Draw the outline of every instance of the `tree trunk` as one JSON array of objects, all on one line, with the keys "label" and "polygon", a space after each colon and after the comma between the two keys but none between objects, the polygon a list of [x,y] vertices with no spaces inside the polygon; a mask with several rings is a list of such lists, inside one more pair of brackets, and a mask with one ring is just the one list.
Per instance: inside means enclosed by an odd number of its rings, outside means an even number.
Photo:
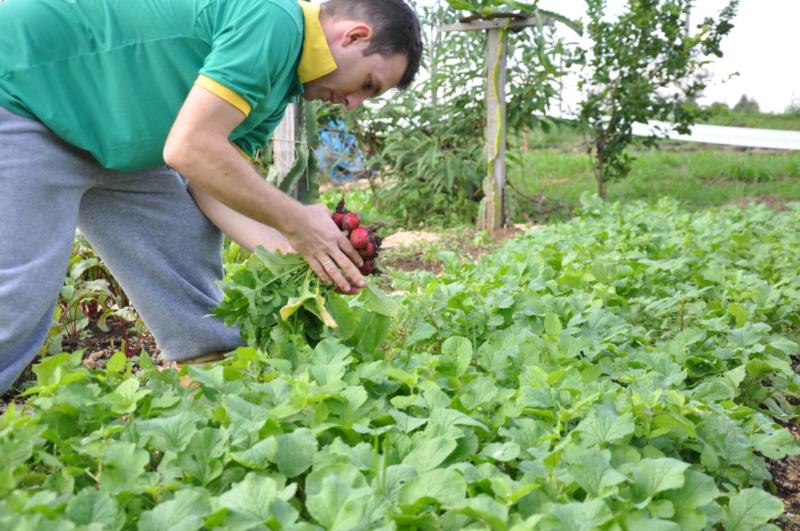
[{"label": "tree trunk", "polygon": [[598,193],[599,197],[605,200],[607,196],[607,182],[605,172],[605,164],[599,153],[598,156],[598,161],[596,171],[596,178],[598,186]]}]

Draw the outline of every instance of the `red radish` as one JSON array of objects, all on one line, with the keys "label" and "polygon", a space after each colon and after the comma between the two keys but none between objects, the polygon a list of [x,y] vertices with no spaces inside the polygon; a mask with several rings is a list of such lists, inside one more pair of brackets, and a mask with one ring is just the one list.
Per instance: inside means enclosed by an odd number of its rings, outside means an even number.
[{"label": "red radish", "polygon": [[352,245],[357,249],[365,249],[369,243],[369,234],[367,230],[362,227],[358,227],[353,230],[350,235],[350,240]]},{"label": "red radish", "polygon": [[352,212],[344,214],[342,221],[342,227],[345,231],[350,232],[359,227],[360,223],[360,219],[358,214]]},{"label": "red radish", "polygon": [[370,259],[365,259],[367,260],[364,260],[363,264],[359,270],[364,275],[368,275],[372,273],[375,267],[374,262],[374,261]]},{"label": "red radish", "polygon": [[372,258],[375,254],[375,250],[376,252],[375,246],[372,241],[368,241],[366,246],[362,249],[359,250],[360,255],[364,258]]},{"label": "red radish", "polygon": [[332,218],[334,222],[335,222],[339,229],[343,229],[343,225],[342,223],[345,216],[345,214],[337,211],[332,214]]}]

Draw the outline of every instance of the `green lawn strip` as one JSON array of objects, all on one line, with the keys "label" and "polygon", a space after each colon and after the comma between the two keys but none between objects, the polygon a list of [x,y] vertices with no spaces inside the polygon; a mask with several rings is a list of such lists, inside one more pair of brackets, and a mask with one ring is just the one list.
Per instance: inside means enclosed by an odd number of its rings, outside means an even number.
[{"label": "green lawn strip", "polygon": [[239,288],[234,277],[227,288],[237,294],[228,310],[273,333],[257,333],[262,350],[242,348],[226,364],[187,370],[194,383],[184,387],[175,371],[160,372],[145,356],[138,359],[138,370],[119,353],[101,371],[82,368],[79,353],[46,358],[35,369],[37,381],[24,407],[10,407],[0,418],[0,528],[68,529],[92,524],[103,529],[440,529],[763,529],[784,510],[781,501],[761,488],[770,481],[765,458],[780,459],[800,451],[790,432],[773,420],[793,421],[800,387],[790,364],[800,326],[800,205],[778,214],[762,206],[689,212],[673,201],[605,204],[585,198],[580,216],[521,236],[479,261],[448,260],[443,274],[397,274],[394,287],[408,294],[391,302],[372,292],[356,299],[329,299],[340,326],[309,345],[307,335],[249,310],[248,297],[258,295],[260,273],[251,261]]},{"label": "green lawn strip", "polygon": [[[762,198],[783,201],[800,199],[800,153],[761,153],[709,149],[684,151],[662,151],[652,150],[636,152],[630,176],[609,185],[609,200],[626,202],[639,199],[653,202],[662,197],[671,197],[692,208],[722,205],[748,198]],[[550,151],[532,151],[521,157],[520,163],[511,163],[508,178],[523,209],[526,201],[543,194],[546,202],[563,204],[567,211],[578,206],[582,193],[597,191],[589,156],[581,153],[566,153]]]},{"label": "green lawn strip", "polygon": [[800,128],[800,113],[786,114],[752,113],[734,112],[719,112],[711,115],[704,123],[716,125],[757,128],[798,131]]}]

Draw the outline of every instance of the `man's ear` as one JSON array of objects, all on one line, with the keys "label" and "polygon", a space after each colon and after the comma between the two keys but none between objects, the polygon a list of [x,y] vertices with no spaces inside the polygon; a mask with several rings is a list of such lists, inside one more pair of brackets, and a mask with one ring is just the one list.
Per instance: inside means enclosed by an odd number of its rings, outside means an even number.
[{"label": "man's ear", "polygon": [[354,44],[362,43],[370,40],[372,34],[372,30],[371,26],[363,22],[354,22],[352,26],[344,33],[342,40],[342,46],[345,47]]}]

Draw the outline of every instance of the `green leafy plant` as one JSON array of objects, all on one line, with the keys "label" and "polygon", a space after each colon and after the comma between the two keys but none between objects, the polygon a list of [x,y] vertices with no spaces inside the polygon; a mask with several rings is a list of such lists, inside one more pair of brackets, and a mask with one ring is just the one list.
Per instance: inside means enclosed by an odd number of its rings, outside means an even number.
[{"label": "green leafy plant", "polygon": [[[779,460],[800,452],[792,433],[777,422],[796,422],[800,385],[790,363],[800,352],[800,234],[800,204],[776,214],[761,206],[690,213],[674,202],[611,204],[586,196],[575,219],[525,234],[478,262],[448,259],[443,274],[396,275],[395,288],[406,295],[387,298],[367,289],[357,299],[332,295],[325,306],[339,324],[310,345],[299,312],[319,310],[310,298],[281,324],[279,304],[242,319],[278,319],[265,349],[242,346],[224,364],[161,372],[145,354],[131,360],[119,351],[101,369],[87,370],[77,353],[46,357],[34,369],[37,381],[0,415],[0,528],[229,529],[526,529],[772,529],[784,506],[772,493],[767,459]],[[289,257],[265,257],[266,263],[253,262],[242,288],[241,307],[258,304],[269,290],[255,287],[293,269]]]},{"label": "green leafy plant", "polygon": [[[483,193],[482,183],[486,175],[485,90],[487,81],[484,32],[439,33],[436,28],[454,20],[454,8],[438,5],[419,7],[425,33],[424,63],[430,74],[408,91],[392,94],[384,104],[368,105],[355,113],[342,113],[329,107],[323,107],[322,120],[326,121],[333,117],[342,120],[356,136],[360,148],[368,158],[377,209],[404,225],[441,225],[469,223],[475,220]],[[569,51],[551,28],[535,27],[510,34],[508,76],[508,128],[513,132],[540,125],[538,114],[558,89],[558,79],[564,73],[555,57]]]},{"label": "green leafy plant", "polygon": [[92,326],[103,332],[109,332],[114,324],[119,331],[120,338],[126,352],[130,356],[138,354],[142,347],[146,328],[142,320],[133,309],[128,298],[116,280],[82,235],[78,235],[75,239],[66,277],[55,309],[54,326],[50,331],[43,350],[51,354],[57,353],[68,347],[73,348],[79,347],[90,332]]},{"label": "green leafy plant", "polygon": [[[284,347],[283,343],[289,337],[313,346],[343,325],[340,335],[347,338],[358,326],[360,317],[332,286],[323,283],[302,257],[293,253],[287,255],[273,254],[259,246],[248,260],[232,270],[222,285],[226,296],[213,313],[228,325],[239,327],[243,338],[250,346],[266,351]],[[368,286],[357,300],[366,307],[366,311],[371,314],[362,317],[371,322],[378,316],[384,317],[384,330],[389,317],[396,313],[395,305],[375,287]]]}]

